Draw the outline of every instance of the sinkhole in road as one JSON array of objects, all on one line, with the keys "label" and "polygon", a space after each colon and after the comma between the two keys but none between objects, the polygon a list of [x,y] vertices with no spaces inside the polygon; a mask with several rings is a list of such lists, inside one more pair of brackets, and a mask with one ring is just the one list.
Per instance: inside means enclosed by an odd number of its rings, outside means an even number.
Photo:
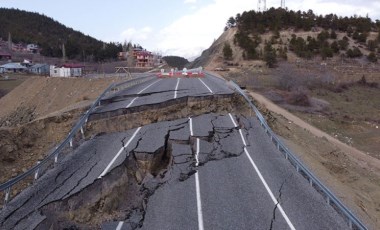
[{"label": "sinkhole in road", "polygon": [[[98,138],[114,132],[119,132],[145,125],[145,133],[149,133],[149,129],[154,129],[157,123],[168,127],[161,133],[162,143],[153,151],[141,151],[141,145],[150,136],[146,134],[138,136],[135,146],[128,152],[129,156],[122,163],[115,167],[103,177],[95,181],[80,191],[64,199],[52,202],[41,208],[41,214],[47,218],[39,224],[38,229],[52,228],[57,229],[88,229],[99,228],[102,224],[112,221],[124,221],[124,225],[134,230],[142,227],[149,198],[162,186],[174,183],[180,183],[191,177],[196,171],[197,167],[195,163],[196,139],[199,138],[203,147],[199,157],[199,168],[209,161],[218,160],[239,156],[245,151],[242,143],[231,147],[231,139],[240,140],[238,129],[243,127],[247,129],[251,128],[249,119],[250,113],[248,107],[238,95],[220,96],[197,98],[188,98],[176,104],[161,105],[152,110],[138,110],[134,112],[112,117],[92,120],[86,128],[86,134],[91,133],[91,138]],[[188,132],[189,122],[188,117],[204,117],[209,120],[210,127],[205,134],[191,136],[189,132],[186,138],[177,138],[179,133]],[[228,111],[236,115],[239,127],[225,127],[221,125],[224,119],[229,119]],[[119,144],[125,147],[125,140],[121,139]]]}]

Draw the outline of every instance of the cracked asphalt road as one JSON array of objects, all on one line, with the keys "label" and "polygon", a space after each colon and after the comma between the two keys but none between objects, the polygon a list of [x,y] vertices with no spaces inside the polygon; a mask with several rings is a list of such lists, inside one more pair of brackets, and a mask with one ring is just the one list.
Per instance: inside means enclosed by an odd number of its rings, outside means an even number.
[{"label": "cracked asphalt road", "polygon": [[[44,174],[37,182],[11,201],[5,209],[0,212],[0,229],[55,229],[70,228],[91,229],[95,228],[110,229],[287,229],[347,229],[346,223],[281,155],[271,142],[256,119],[234,114],[208,114],[155,123],[118,133],[101,134],[85,142],[67,156],[53,169]],[[174,90],[177,79],[154,79],[127,90],[120,91],[103,106],[97,112],[129,105],[133,99],[137,97],[131,106],[136,106],[174,99]],[[209,95],[213,94],[197,79],[181,78],[177,91],[177,97]],[[232,92],[222,80],[211,77],[202,79],[215,94],[231,94]],[[114,192],[120,192],[113,195],[120,198],[117,205],[113,204],[110,211],[106,212],[107,200]],[[78,210],[90,204],[94,204],[91,209],[90,216],[82,217]],[[129,187],[134,187],[139,196],[133,201]],[[257,170],[252,166],[251,160],[257,165]],[[127,209],[129,203],[133,203],[132,208]]]},{"label": "cracked asphalt road", "polygon": [[108,112],[130,108],[155,104],[165,102],[179,98],[188,97],[196,97],[216,95],[229,95],[234,92],[223,82],[221,80],[214,77],[207,76],[201,80],[212,90],[212,94],[198,78],[180,78],[177,90],[175,90],[177,85],[177,80],[165,78],[161,79],[154,78],[154,79],[148,81],[119,92],[114,95],[108,97],[102,101],[102,106],[98,107],[94,114]]}]

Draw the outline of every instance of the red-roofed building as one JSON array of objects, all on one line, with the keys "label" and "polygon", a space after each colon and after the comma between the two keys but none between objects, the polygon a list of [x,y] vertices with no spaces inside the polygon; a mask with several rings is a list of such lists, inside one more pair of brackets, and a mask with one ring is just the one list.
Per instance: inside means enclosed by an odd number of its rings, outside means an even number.
[{"label": "red-roofed building", "polygon": [[134,50],[134,51],[133,55],[136,61],[136,67],[153,67],[154,65],[154,56],[151,52],[143,50]]},{"label": "red-roofed building", "polygon": [[0,60],[3,59],[10,60],[12,58],[11,54],[4,52],[0,52]]}]

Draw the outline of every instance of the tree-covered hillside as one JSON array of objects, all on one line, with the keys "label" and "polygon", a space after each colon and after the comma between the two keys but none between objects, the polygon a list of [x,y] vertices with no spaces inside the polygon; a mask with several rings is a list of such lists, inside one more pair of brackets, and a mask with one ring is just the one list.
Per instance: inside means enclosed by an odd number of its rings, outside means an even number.
[{"label": "tree-covered hillside", "polygon": [[[380,26],[380,20],[373,21],[368,17],[360,17],[356,16],[348,17],[341,17],[334,14],[329,14],[324,16],[315,14],[312,10],[305,12],[271,8],[265,12],[248,11],[229,18],[225,29],[227,30],[232,27],[237,27],[238,31],[235,36],[234,43],[239,46],[244,50],[243,57],[246,59],[265,59],[270,56],[270,60],[274,60],[278,56],[285,58],[288,50],[292,51],[298,56],[302,58],[311,58],[315,56],[319,56],[323,59],[337,55],[344,57],[351,58],[361,57],[363,55],[359,47],[366,50],[371,53],[367,56],[369,61],[376,61],[376,57],[380,50],[379,48],[380,36],[370,39],[370,33],[378,33]],[[294,34],[288,40],[283,40],[280,36],[280,32],[289,31]],[[311,36],[305,37],[297,36],[297,32],[312,32],[317,36]],[[262,35],[272,33],[272,37],[268,40],[262,41]],[[264,42],[265,50],[257,48]],[[343,34],[343,36],[338,37],[336,33]],[[349,44],[354,44],[354,46],[349,46]],[[267,56],[270,51],[271,55]]]},{"label": "tree-covered hillside", "polygon": [[66,54],[69,59],[73,59],[76,58],[82,60],[85,56],[87,60],[100,61],[108,59],[113,59],[117,57],[117,52],[122,51],[122,45],[118,43],[104,43],[94,38],[72,29],[44,15],[39,14],[16,9],[10,9],[0,8],[0,37],[4,40],[8,40],[8,34],[11,33],[12,41],[15,43],[32,43],[40,45],[42,55],[53,57],[62,57],[62,44],[65,44]]},{"label": "tree-covered hillside", "polygon": [[172,67],[178,67],[176,68],[180,69],[184,68],[185,65],[189,63],[190,62],[186,59],[182,57],[176,56],[166,56],[162,59],[165,60],[168,65]]}]

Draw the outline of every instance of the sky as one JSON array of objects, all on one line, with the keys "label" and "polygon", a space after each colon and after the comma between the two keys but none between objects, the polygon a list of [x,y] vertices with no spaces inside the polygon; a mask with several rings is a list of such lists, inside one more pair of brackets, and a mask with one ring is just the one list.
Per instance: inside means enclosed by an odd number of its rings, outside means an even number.
[{"label": "sky", "polygon": [[[208,48],[222,33],[228,18],[244,11],[257,10],[257,0],[134,0],[64,0],[0,0],[0,7],[21,9],[46,15],[69,27],[106,42],[119,42],[130,41],[141,45],[148,50],[161,53],[165,55],[175,55],[182,56],[191,60],[200,55],[203,50]],[[380,18],[380,0],[286,0],[287,9],[306,11],[311,9],[317,14],[325,14],[334,13],[340,16],[351,16],[355,14],[359,16],[368,16],[375,20]],[[274,7],[280,7],[281,0],[267,0],[267,8]]]}]

